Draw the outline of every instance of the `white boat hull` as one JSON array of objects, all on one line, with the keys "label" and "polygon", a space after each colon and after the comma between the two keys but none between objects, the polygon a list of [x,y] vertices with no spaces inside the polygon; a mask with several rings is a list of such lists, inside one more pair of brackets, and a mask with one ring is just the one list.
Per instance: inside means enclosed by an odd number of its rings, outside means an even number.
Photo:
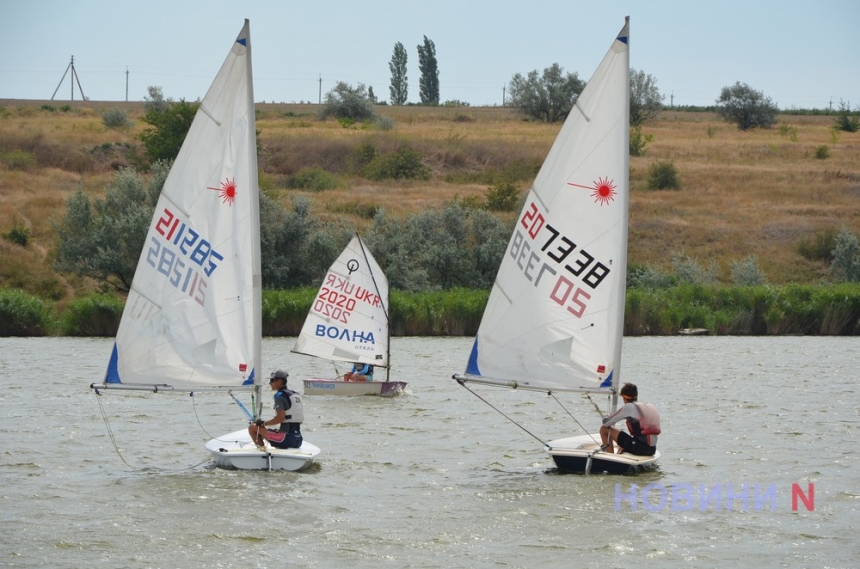
[{"label": "white boat hull", "polygon": [[320,453],[320,449],[305,440],[300,448],[281,449],[273,447],[267,444],[264,450],[259,449],[252,441],[246,428],[211,440],[206,445],[207,450],[213,453],[213,458],[217,466],[243,470],[275,470],[298,471],[309,467]]},{"label": "white boat hull", "polygon": [[362,396],[366,395],[373,396],[391,397],[404,393],[407,384],[405,382],[391,381],[353,382],[321,379],[304,379],[304,395]]},{"label": "white boat hull", "polygon": [[591,434],[564,438],[551,441],[546,444],[545,450],[551,455],[559,470],[567,472],[590,474],[627,474],[652,469],[661,455],[658,450],[654,456],[640,456],[627,453],[613,454],[599,450],[601,438],[599,434]]}]

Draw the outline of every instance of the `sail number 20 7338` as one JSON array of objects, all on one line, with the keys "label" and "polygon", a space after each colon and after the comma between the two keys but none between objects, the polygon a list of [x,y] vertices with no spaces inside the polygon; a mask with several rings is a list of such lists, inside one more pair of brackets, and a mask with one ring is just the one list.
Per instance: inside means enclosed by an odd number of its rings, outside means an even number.
[{"label": "sail number 20 7338", "polygon": [[555,282],[549,294],[550,298],[577,318],[581,317],[584,313],[591,295],[581,285],[596,289],[610,272],[609,267],[598,261],[584,249],[578,248],[573,241],[546,222],[546,218],[539,210],[533,201],[519,220],[517,229],[512,240],[509,253],[526,278],[537,288],[546,271],[556,277]]}]

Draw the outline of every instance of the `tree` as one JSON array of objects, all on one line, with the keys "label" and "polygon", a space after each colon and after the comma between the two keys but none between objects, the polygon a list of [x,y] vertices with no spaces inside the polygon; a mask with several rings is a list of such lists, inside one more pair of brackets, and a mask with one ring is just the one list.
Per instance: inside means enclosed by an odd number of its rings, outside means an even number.
[{"label": "tree", "polygon": [[172,99],[165,99],[161,86],[148,86],[147,89],[148,95],[144,97],[145,103],[144,107],[147,112],[152,110],[160,112],[164,111],[173,103]]},{"label": "tree", "polygon": [[837,282],[860,282],[860,239],[847,228],[843,228],[837,236],[834,244],[834,248],[832,252],[833,261],[830,267],[830,276]]},{"label": "tree", "polygon": [[733,87],[723,87],[718,103],[717,114],[728,122],[735,122],[740,130],[745,131],[759,127],[764,128],[769,128],[777,122],[778,107],[769,97],[765,97],[763,93],[754,89],[745,83],[736,82]]},{"label": "tree", "polygon": [[841,131],[850,132],[856,132],[860,131],[860,117],[856,113],[860,113],[860,107],[852,117],[850,106],[850,102],[845,102],[840,99],[839,109],[838,113],[834,120],[834,128]]},{"label": "tree", "polygon": [[419,69],[421,73],[421,77],[419,82],[420,92],[420,97],[422,104],[438,105],[440,100],[439,78],[439,74],[435,50],[435,44],[424,35],[424,44],[417,46],[419,58]]},{"label": "tree", "polygon": [[292,211],[264,194],[260,194],[261,238],[261,266],[263,287],[280,289],[317,285],[324,276],[329,266],[349,239],[351,231],[336,224],[327,224],[310,216],[311,201],[306,196],[299,196],[292,199]]},{"label": "tree", "polygon": [[511,226],[501,221],[491,213],[481,210],[464,209],[455,203],[450,203],[442,209],[426,210],[403,219],[387,215],[384,210],[377,212],[367,236],[367,244],[387,275],[391,288],[412,291],[447,289],[457,287],[490,289],[494,280],[511,232]]},{"label": "tree", "polygon": [[644,71],[631,69],[630,74],[630,125],[635,128],[639,127],[645,122],[657,116],[662,109],[662,102],[664,98],[656,86],[656,78],[649,74],[646,75]]},{"label": "tree", "polygon": [[407,57],[407,53],[402,43],[397,42],[394,47],[394,51],[389,66],[391,74],[390,93],[390,100],[392,105],[404,105],[408,99]]},{"label": "tree", "polygon": [[[81,189],[69,196],[63,218],[54,224],[58,235],[56,269],[95,279],[120,291],[129,291],[159,195],[169,172],[170,162],[157,162],[146,178],[130,169],[120,170],[106,189],[104,199],[93,199]],[[284,208],[280,203],[260,194],[262,284],[266,287],[282,288],[317,285],[333,259],[349,239],[352,229],[310,218],[310,200],[304,197],[295,198],[291,212]]]},{"label": "tree", "polygon": [[184,99],[176,103],[169,103],[164,110],[158,110],[158,106],[152,106],[140,120],[152,126],[143,131],[138,137],[142,142],[147,156],[152,163],[161,160],[175,160],[185,139],[198,109],[200,103],[187,103]]},{"label": "tree", "polygon": [[359,83],[357,87],[353,87],[349,84],[341,81],[325,95],[324,107],[319,114],[320,118],[334,117],[338,119],[348,119],[356,121],[374,120],[376,116],[374,107],[364,84]]},{"label": "tree", "polygon": [[63,219],[54,223],[58,237],[56,269],[63,271],[70,271],[82,276],[93,278],[124,292],[129,290],[157,201],[170,167],[169,162],[162,161],[155,164],[148,179],[129,169],[120,170],[106,189],[104,199],[90,199],[89,195],[79,189],[70,196]]},{"label": "tree", "polygon": [[513,76],[509,85],[510,101],[510,106],[517,108],[526,115],[550,123],[565,119],[570,111],[577,97],[585,87],[585,82],[579,79],[577,73],[568,73],[565,77],[563,68],[555,63],[543,71],[543,75],[539,77],[537,69],[532,71],[525,77],[518,73]]}]

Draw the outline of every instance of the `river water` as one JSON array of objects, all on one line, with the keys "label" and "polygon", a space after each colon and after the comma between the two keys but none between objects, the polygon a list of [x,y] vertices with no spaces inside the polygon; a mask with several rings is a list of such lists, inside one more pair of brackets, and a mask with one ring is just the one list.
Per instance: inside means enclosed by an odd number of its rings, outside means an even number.
[{"label": "river water", "polygon": [[[317,464],[302,473],[230,471],[211,467],[203,445],[207,439],[245,426],[240,409],[226,395],[128,394],[95,396],[87,386],[103,376],[112,340],[60,338],[0,339],[0,566],[21,567],[506,567],[604,567],[657,566],[857,567],[860,551],[855,531],[860,525],[860,456],[856,448],[859,339],[826,337],[626,337],[622,377],[639,385],[640,400],[655,402],[663,414],[662,457],[658,470],[633,476],[559,474],[538,441],[583,433],[576,421],[594,430],[600,419],[590,402],[578,395],[558,396],[560,403],[542,394],[479,386],[471,388],[529,432],[524,431],[449,377],[464,368],[472,338],[393,338],[393,378],[409,382],[408,394],[392,399],[306,396],[305,438],[323,449]],[[290,353],[292,337],[264,340],[265,368],[286,367],[297,390],[304,376],[333,377],[332,363]]]}]

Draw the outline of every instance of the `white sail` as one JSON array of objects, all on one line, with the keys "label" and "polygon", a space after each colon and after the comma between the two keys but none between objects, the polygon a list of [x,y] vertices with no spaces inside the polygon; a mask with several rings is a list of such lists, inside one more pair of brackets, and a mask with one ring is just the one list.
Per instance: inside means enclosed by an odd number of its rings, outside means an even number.
[{"label": "white sail", "polygon": [[361,239],[356,235],[331,266],[325,276],[292,351],[335,361],[359,362],[381,367],[388,367],[389,355],[389,294],[388,281],[374,258]]},{"label": "white sail", "polygon": [[132,284],[105,379],[106,386],[158,385],[176,389],[247,386],[259,381],[261,329],[261,291],[259,213],[255,123],[249,28],[247,21],[202,102],[161,192]]},{"label": "white sail", "polygon": [[504,256],[485,311],[464,376],[487,383],[548,390],[599,391],[618,385],[626,283],[629,186],[629,82],[628,27],[626,23],[573,107],[533,185]]}]

